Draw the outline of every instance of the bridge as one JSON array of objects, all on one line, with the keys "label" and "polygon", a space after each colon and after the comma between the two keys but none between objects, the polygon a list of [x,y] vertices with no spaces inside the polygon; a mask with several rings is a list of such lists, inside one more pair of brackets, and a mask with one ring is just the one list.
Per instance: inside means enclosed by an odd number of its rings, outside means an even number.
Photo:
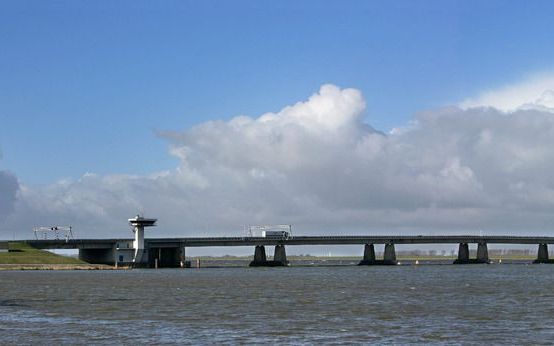
[{"label": "bridge", "polygon": [[[134,239],[76,239],[54,240],[19,240],[39,249],[79,249],[79,259],[92,263],[127,265],[139,267],[184,267],[186,248],[201,247],[254,246],[254,258],[250,266],[286,266],[288,263],[285,250],[287,246],[307,245],[363,245],[363,256],[359,265],[397,265],[395,245],[406,244],[458,244],[458,255],[454,264],[489,263],[488,244],[517,244],[538,245],[537,257],[534,263],[554,263],[548,256],[548,244],[554,244],[554,237],[518,236],[436,235],[431,236],[373,235],[295,236],[290,239],[258,237],[200,237],[136,239],[144,235],[136,231]],[[376,259],[375,245],[384,245],[383,259]],[[265,247],[275,246],[273,260],[268,260]],[[470,258],[469,244],[477,244],[477,253],[475,258]],[[148,221],[153,225],[152,218]]]}]

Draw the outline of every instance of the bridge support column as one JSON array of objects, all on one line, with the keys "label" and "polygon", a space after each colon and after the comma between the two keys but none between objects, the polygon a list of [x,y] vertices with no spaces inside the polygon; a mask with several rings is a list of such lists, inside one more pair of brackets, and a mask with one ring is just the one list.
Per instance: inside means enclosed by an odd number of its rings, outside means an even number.
[{"label": "bridge support column", "polygon": [[255,248],[254,258],[253,261],[248,265],[253,266],[262,266],[266,265],[267,261],[266,252],[265,253],[265,248],[264,246],[257,245]]},{"label": "bridge support column", "polygon": [[384,260],[377,260],[375,254],[374,244],[365,244],[364,249],[364,256],[362,260],[357,265],[397,265],[394,243],[386,243],[384,251]]},{"label": "bridge support column", "polygon": [[265,247],[263,246],[256,246],[255,249],[254,261],[260,263],[266,262],[267,260],[265,249]]},{"label": "bridge support column", "polygon": [[548,245],[546,244],[539,244],[537,258],[533,263],[554,263],[554,260],[550,260],[549,258],[548,251]]},{"label": "bridge support column", "polygon": [[459,243],[458,258],[454,262],[454,264],[475,264],[490,263],[488,255],[487,243],[478,243],[477,252],[477,259],[470,259],[469,252],[469,247],[467,243]]},{"label": "bridge support column", "polygon": [[454,264],[465,264],[470,263],[469,252],[469,247],[467,243],[460,243],[459,246],[458,254],[458,258],[454,261]]},{"label": "bridge support column", "polygon": [[376,258],[375,253],[374,244],[365,244],[364,247],[364,253],[362,261],[360,261],[358,265],[369,265],[376,264]]},{"label": "bridge support column", "polygon": [[273,266],[287,266],[288,264],[285,247],[284,245],[276,245],[275,247],[273,264],[275,265]]},{"label": "bridge support column", "polygon": [[185,268],[187,267],[186,258],[186,251],[184,246],[181,246],[180,249],[179,256],[179,260],[180,266],[181,268]]},{"label": "bridge support column", "polygon": [[250,262],[249,266],[254,267],[263,266],[267,267],[282,266],[287,266],[288,262],[286,258],[286,253],[284,245],[276,245],[274,254],[274,258],[272,261],[268,261],[266,256],[265,247],[259,245],[255,247],[255,251],[254,258],[252,262]]},{"label": "bridge support column", "polygon": [[387,243],[386,245],[385,243],[384,260],[384,264],[390,264],[394,265],[397,264],[395,250],[394,244],[392,243]]},{"label": "bridge support column", "polygon": [[490,261],[488,255],[488,251],[487,244],[485,243],[478,243],[477,253],[477,257],[476,262],[479,263],[489,263]]}]

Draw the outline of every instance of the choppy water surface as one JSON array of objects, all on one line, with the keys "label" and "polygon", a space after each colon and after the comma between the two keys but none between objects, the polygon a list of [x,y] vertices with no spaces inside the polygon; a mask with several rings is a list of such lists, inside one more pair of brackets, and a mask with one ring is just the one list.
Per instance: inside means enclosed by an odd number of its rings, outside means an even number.
[{"label": "choppy water surface", "polygon": [[431,266],[356,267],[225,268],[112,271],[36,271],[0,272],[0,335],[2,344],[59,343],[127,344],[138,343],[180,343],[195,344],[218,343],[425,343],[458,343],[549,344],[554,342],[554,265],[499,265]]}]

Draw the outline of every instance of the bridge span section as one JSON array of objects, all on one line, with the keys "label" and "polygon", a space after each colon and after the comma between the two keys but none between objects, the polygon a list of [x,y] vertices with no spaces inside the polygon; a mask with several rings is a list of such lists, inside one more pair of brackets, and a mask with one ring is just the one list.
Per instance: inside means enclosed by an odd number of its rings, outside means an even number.
[{"label": "bridge span section", "polygon": [[[537,257],[534,263],[549,263],[554,262],[548,258],[548,244],[554,244],[554,237],[516,236],[437,235],[429,236],[418,235],[414,236],[390,235],[338,235],[336,236],[297,236],[287,239],[280,239],[260,237],[195,237],[173,238],[154,238],[144,239],[144,243],[140,243],[141,251],[135,249],[137,243],[136,239],[80,239],[58,240],[21,240],[31,246],[41,249],[79,249],[79,259],[92,263],[128,265],[139,267],[182,267],[186,263],[185,259],[186,247],[193,247],[254,246],[254,257],[251,266],[284,266],[288,265],[285,246],[306,245],[363,245],[363,257],[359,265],[369,265],[396,264],[395,244],[458,244],[458,258],[453,262],[457,264],[486,263],[490,262],[488,254],[487,244],[517,244],[538,245]],[[375,257],[375,245],[384,245],[384,256],[381,260]],[[273,260],[268,260],[266,254],[266,246],[275,246]],[[469,244],[477,244],[477,258],[470,258]],[[136,258],[138,252],[141,258]]]},{"label": "bridge span section", "polygon": [[[458,256],[454,264],[490,263],[487,244],[535,244],[539,246],[537,258],[533,263],[553,263],[548,257],[548,244],[554,243],[554,237],[514,236],[481,236],[467,235],[409,236],[393,235],[359,236],[299,236],[288,239],[271,239],[259,237],[244,237],[182,238],[181,242],[184,247],[219,246],[255,246],[254,258],[250,266],[284,266],[289,265],[286,256],[285,246],[294,245],[364,245],[364,256],[359,265],[397,265],[395,244],[459,244]],[[384,244],[383,259],[377,259],[375,255],[375,244]],[[158,246],[167,246],[173,240],[167,239],[153,239],[149,241]],[[265,246],[275,246],[274,259],[271,261],[267,260]],[[470,258],[469,244],[477,244],[477,258]]]}]

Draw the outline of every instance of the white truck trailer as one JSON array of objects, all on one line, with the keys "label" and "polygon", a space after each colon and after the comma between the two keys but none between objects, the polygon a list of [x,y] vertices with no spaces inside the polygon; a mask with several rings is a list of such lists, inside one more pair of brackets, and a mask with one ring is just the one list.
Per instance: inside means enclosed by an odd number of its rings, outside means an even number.
[{"label": "white truck trailer", "polygon": [[292,237],[291,225],[258,225],[256,226],[249,226],[248,231],[250,237],[259,237],[273,239],[291,239]]}]

